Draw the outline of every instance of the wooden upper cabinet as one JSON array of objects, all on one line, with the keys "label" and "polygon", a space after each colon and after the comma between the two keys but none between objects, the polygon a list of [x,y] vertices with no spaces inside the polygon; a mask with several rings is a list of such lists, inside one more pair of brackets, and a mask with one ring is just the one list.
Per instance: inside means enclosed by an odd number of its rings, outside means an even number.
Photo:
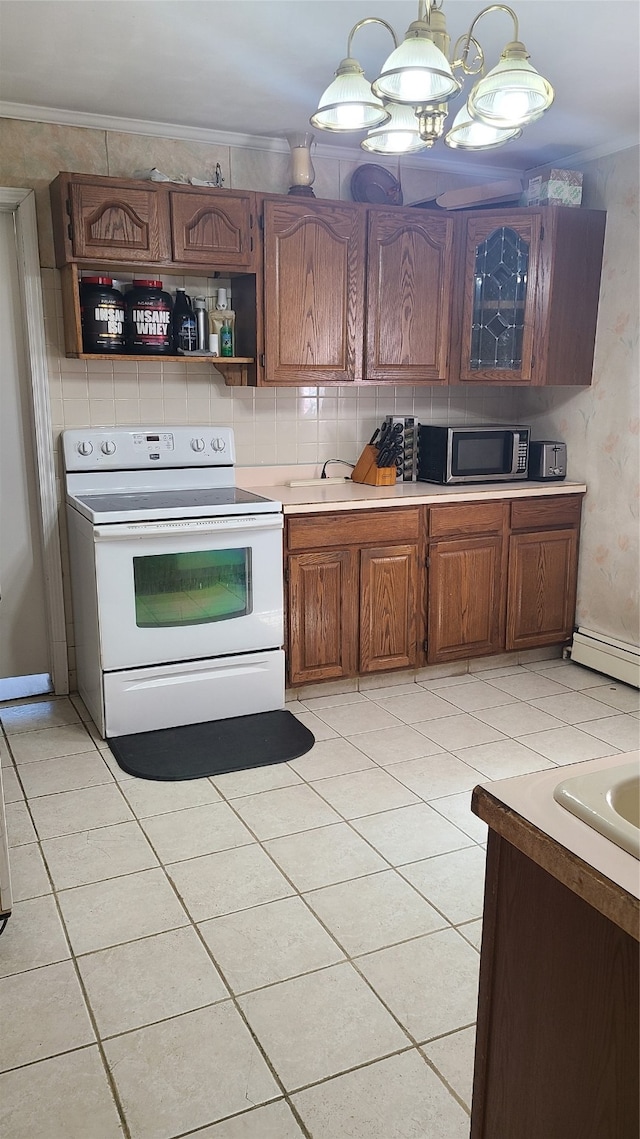
[{"label": "wooden upper cabinet", "polygon": [[459,217],[458,299],[456,307],[460,315],[459,355],[452,367],[452,377],[464,383],[585,386],[591,383],[606,216],[604,212],[570,207],[551,207],[470,213]]},{"label": "wooden upper cabinet", "polygon": [[264,200],[264,250],[265,382],[270,383],[300,385],[321,385],[325,383],[350,383],[362,377],[364,260],[365,252],[365,212],[356,204]]},{"label": "wooden upper cabinet", "polygon": [[85,182],[70,182],[69,187],[69,225],[73,255],[78,258],[93,258],[100,261],[149,262],[161,259],[167,252],[161,239],[161,225],[158,194],[153,187],[139,188],[127,182],[116,183],[109,179],[109,184]]},{"label": "wooden upper cabinet", "polygon": [[231,269],[250,269],[253,263],[252,197],[250,193],[227,193],[217,190],[209,193],[169,192],[173,260],[180,263],[207,266],[222,265]]},{"label": "wooden upper cabinet", "polygon": [[248,273],[256,270],[256,254],[254,237],[255,195],[249,191],[222,191],[216,188],[197,190],[191,186],[128,180],[62,172],[50,186],[57,267],[74,262],[91,262],[93,266],[105,262],[117,262],[124,267],[143,263],[148,269],[201,267],[205,273],[214,271]]},{"label": "wooden upper cabinet", "polygon": [[372,209],[369,213],[368,226],[365,379],[378,382],[443,383],[448,380],[451,307],[453,280],[453,217],[426,214],[416,209],[396,209],[390,210]]},{"label": "wooden upper cabinet", "polygon": [[470,215],[463,219],[463,263],[462,328],[459,379],[464,382],[531,383],[533,375],[533,342],[537,275],[539,270],[541,222],[540,215],[527,212],[526,216],[506,214],[498,220],[494,214]]}]

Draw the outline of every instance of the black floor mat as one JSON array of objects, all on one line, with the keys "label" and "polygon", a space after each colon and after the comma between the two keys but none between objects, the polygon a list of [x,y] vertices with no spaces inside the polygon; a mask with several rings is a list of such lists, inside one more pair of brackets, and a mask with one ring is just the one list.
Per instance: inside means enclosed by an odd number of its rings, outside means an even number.
[{"label": "black floor mat", "polygon": [[288,710],[277,710],[250,715],[110,738],[109,746],[119,766],[130,775],[155,780],[186,780],[284,762],[298,757],[309,751],[315,743],[314,735]]}]

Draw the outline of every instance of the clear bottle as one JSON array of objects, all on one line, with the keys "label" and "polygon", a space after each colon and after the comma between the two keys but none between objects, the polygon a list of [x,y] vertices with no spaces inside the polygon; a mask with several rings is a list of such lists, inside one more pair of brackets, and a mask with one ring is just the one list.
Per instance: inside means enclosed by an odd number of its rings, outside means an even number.
[{"label": "clear bottle", "polygon": [[197,331],[195,314],[191,303],[191,299],[184,288],[177,288],[172,317],[172,332],[175,350],[186,352],[197,351]]}]

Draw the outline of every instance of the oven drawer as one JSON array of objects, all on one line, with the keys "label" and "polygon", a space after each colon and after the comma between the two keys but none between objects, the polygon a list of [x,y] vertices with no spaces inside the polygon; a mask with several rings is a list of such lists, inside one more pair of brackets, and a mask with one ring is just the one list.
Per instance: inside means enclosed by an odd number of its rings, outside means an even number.
[{"label": "oven drawer", "polygon": [[136,669],[104,674],[105,737],[112,737],[275,710],[284,707],[284,653],[281,649],[268,652],[226,657],[222,659]]}]

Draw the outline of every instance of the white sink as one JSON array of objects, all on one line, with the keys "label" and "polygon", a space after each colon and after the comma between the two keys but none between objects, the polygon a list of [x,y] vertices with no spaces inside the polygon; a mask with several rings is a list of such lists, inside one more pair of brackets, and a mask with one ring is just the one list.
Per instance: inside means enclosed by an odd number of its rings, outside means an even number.
[{"label": "white sink", "polygon": [[640,760],[611,768],[591,772],[564,780],[555,787],[553,795],[556,802],[627,852],[640,860]]}]

